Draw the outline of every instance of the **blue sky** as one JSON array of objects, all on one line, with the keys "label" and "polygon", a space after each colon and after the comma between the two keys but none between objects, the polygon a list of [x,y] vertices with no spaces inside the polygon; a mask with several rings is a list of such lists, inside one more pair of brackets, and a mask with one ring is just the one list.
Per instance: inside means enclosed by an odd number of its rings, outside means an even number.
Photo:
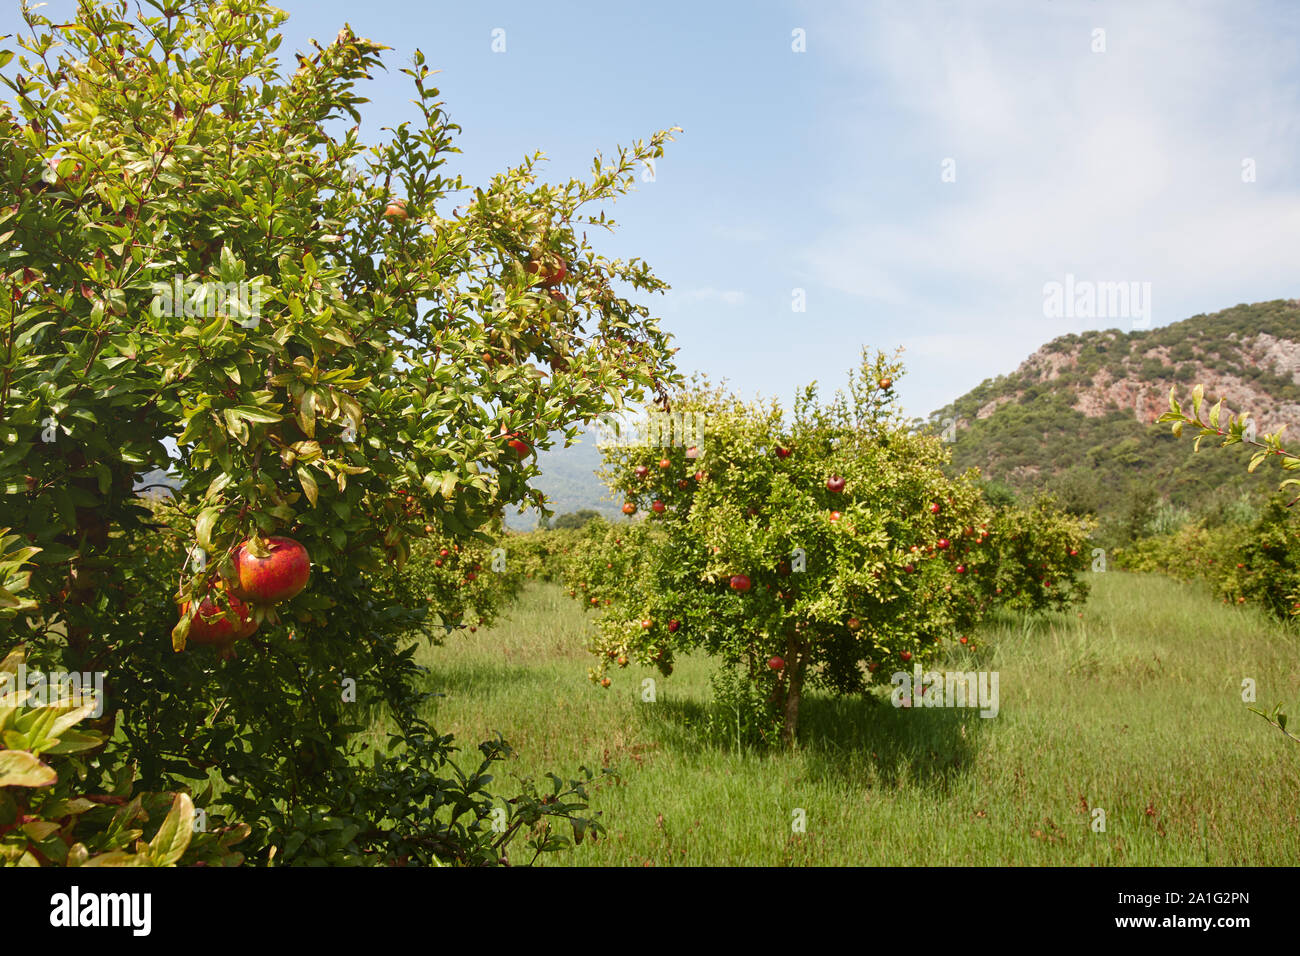
[{"label": "blue sky", "polygon": [[[678,340],[680,366],[729,380],[739,391],[787,399],[807,380],[838,387],[861,347],[906,348],[899,392],[908,414],[925,415],[983,380],[1010,370],[1046,340],[1088,327],[1132,327],[1131,318],[1050,318],[1044,315],[1044,284],[1071,275],[1082,281],[1150,283],[1151,326],[1249,301],[1300,295],[1300,3],[955,2],[860,3],[350,3],[286,0],[286,60],[312,36],[328,41],[343,23],[391,47],[388,72],[370,85],[365,138],[414,115],[407,78],[396,72],[418,45],[434,69],[450,114],[464,129],[455,170],[480,183],[536,149],[549,155],[548,179],[584,174],[593,155],[674,125],[683,127],[650,182],[612,208],[620,231],[595,240],[607,255],[644,257],[674,291],[648,303]],[[18,28],[17,3],[4,0],[0,34]],[[492,52],[493,29],[505,29],[506,52]],[[806,312],[790,308],[795,289],[806,290]],[[68,16],[75,3],[53,2],[49,15]],[[791,50],[796,28],[806,35],[806,52]],[[1243,182],[1243,160],[1253,162],[1254,182]]]}]

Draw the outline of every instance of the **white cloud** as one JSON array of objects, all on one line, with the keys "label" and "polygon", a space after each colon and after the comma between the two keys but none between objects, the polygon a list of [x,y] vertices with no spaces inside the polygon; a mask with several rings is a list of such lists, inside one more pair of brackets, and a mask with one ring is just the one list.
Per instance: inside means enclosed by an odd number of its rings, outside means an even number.
[{"label": "white cloud", "polygon": [[[1155,326],[1199,312],[1297,292],[1296,241],[1300,233],[1300,181],[1293,159],[1300,142],[1300,59],[1294,39],[1300,28],[1300,10],[1287,6],[1075,3],[979,5],[929,4],[845,6],[820,25],[847,80],[842,100],[826,105],[827,148],[865,158],[851,181],[826,183],[826,226],[799,256],[799,265],[827,288],[904,311],[917,371],[945,383],[946,401],[972,360],[993,365],[974,380],[1009,370],[1044,341],[1064,331],[1041,317],[1042,284],[1070,272],[1081,279],[1152,282]],[[1247,156],[1257,162],[1258,182],[1242,183],[1240,165]],[[956,159],[957,182],[940,182],[940,161]],[[1090,52],[1093,27],[1105,28],[1107,53]],[[978,344],[969,340],[972,314],[986,317]]]}]

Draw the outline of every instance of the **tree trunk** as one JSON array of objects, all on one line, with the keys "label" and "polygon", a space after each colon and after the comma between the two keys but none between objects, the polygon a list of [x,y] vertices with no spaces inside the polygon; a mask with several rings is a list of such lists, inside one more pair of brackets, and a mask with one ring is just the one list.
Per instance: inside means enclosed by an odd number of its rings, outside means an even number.
[{"label": "tree trunk", "polygon": [[804,672],[804,656],[802,652],[801,642],[796,636],[791,636],[788,641],[787,648],[786,675],[787,682],[784,703],[781,739],[786,746],[793,746],[796,739],[798,715]]}]

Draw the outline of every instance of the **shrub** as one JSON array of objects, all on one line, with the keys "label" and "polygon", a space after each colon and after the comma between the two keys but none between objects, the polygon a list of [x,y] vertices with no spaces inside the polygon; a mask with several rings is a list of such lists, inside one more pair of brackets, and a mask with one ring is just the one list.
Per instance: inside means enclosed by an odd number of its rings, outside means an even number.
[{"label": "shrub", "polygon": [[[977,473],[945,477],[946,447],[938,438],[905,428],[893,403],[892,382],[902,371],[898,364],[878,354],[853,373],[848,390],[822,405],[811,386],[798,396],[791,420],[775,404],[747,403],[705,383],[674,397],[673,410],[704,416],[706,436],[697,447],[612,447],[606,450],[606,483],[646,520],[608,526],[588,525],[569,589],[600,617],[593,678],[605,682],[611,664],[631,660],[656,664],[669,675],[675,652],[700,648],[759,688],[787,743],[794,739],[803,686],[811,683],[841,694],[862,692],[901,666],[923,665],[969,630],[996,597],[999,580],[1011,589],[1006,598],[1031,608],[1058,606],[1082,596],[1072,577],[1085,564],[1078,552],[1086,534],[1075,520],[1042,521],[1047,505],[1029,515],[1006,511],[999,520],[984,502]],[[1015,576],[1001,577],[998,561],[1019,561]]]}]

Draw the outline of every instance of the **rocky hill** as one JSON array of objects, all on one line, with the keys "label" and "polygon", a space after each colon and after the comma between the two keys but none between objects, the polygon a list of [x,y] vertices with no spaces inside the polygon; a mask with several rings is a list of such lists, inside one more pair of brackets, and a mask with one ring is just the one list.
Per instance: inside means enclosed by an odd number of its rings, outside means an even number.
[{"label": "rocky hill", "polygon": [[987,381],[931,416],[931,425],[953,437],[954,467],[979,466],[985,477],[1023,491],[1041,487],[1053,490],[1075,509],[1113,515],[1159,499],[1174,507],[1200,510],[1246,494],[1262,493],[1272,486],[1244,474],[1240,448],[1193,453],[1191,440],[1177,441],[1156,420],[1167,408],[1171,385],[1187,396],[1194,384],[1203,383],[1207,400],[1224,399],[1225,410],[1250,413],[1260,433],[1300,428],[1300,300],[1276,300],[1200,315],[1149,331],[1104,330],[1063,336],[1048,342],[1011,373]]}]

